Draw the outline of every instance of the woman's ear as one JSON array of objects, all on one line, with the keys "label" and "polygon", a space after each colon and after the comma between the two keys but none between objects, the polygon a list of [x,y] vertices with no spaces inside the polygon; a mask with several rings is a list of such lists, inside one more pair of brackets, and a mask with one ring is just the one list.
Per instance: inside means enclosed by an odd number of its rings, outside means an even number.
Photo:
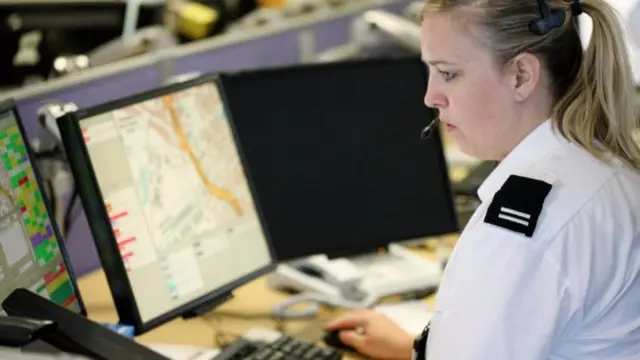
[{"label": "woman's ear", "polygon": [[541,76],[541,63],[537,56],[529,53],[522,53],[513,58],[506,69],[506,74],[514,96],[514,100],[521,102],[529,98],[534,91],[540,80]]}]

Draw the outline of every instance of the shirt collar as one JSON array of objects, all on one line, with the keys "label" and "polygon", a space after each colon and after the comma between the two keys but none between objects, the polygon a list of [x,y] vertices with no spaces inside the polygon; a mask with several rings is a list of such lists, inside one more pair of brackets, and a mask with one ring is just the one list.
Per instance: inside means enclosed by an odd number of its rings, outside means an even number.
[{"label": "shirt collar", "polygon": [[516,173],[522,172],[544,157],[551,151],[561,144],[566,141],[560,134],[556,133],[551,120],[546,120],[535,129],[520,142],[494,170],[484,181],[478,190],[478,196],[482,202],[492,199],[494,195],[500,188],[509,176]]}]

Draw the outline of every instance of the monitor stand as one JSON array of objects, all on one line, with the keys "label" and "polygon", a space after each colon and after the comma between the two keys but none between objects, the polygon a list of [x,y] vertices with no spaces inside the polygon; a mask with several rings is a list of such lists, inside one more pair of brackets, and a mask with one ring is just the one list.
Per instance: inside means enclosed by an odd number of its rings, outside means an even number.
[{"label": "monitor stand", "polygon": [[221,305],[233,298],[233,295],[231,291],[224,293],[205,303],[201,305],[183,313],[181,317],[186,320],[194,318],[199,317],[210,312],[214,310]]},{"label": "monitor stand", "polygon": [[366,254],[347,258],[329,259],[323,255],[317,255],[278,265],[277,269],[267,276],[267,284],[272,289],[310,295],[310,299],[317,298],[318,302],[323,302],[340,307],[354,308],[371,306],[380,298],[395,295],[400,295],[433,290],[439,285],[442,274],[442,266],[436,261],[432,261],[414,253],[401,245],[389,244],[387,252]]}]

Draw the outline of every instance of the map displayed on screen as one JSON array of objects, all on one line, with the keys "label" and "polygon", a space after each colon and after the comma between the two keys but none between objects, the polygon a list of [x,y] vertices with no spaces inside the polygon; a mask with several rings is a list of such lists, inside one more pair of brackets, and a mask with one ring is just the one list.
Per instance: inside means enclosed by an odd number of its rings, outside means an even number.
[{"label": "map displayed on screen", "polygon": [[[270,256],[230,125],[226,119],[218,91],[214,83],[207,83],[124,107],[81,121],[81,128],[123,261],[134,284],[133,289],[143,296],[154,289],[153,274],[163,273],[170,298],[166,306],[183,303],[269,263]],[[143,309],[159,307],[155,313],[161,312],[161,304],[150,297],[148,306],[143,302]]]}]

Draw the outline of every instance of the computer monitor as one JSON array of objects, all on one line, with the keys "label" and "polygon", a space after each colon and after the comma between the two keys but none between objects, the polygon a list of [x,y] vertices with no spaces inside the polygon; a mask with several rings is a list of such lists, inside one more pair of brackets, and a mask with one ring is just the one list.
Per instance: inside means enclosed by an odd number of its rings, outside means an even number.
[{"label": "computer monitor", "polygon": [[16,289],[25,288],[55,303],[79,314],[86,315],[85,309],[81,299],[70,262],[51,210],[48,200],[45,195],[32,152],[24,135],[24,131],[14,102],[10,100],[0,103],[0,301],[2,301]]},{"label": "computer monitor", "polygon": [[214,76],[204,76],[70,114],[58,119],[61,136],[121,322],[134,326],[138,335],[178,316],[188,317],[195,316],[227,298],[231,290],[273,269],[274,263],[268,235],[263,226],[258,203],[252,197],[251,175],[243,165],[242,151],[236,144],[233,126],[227,121]]},{"label": "computer monitor", "polygon": [[278,261],[290,260],[314,254],[325,254],[331,257],[358,255],[380,250],[390,243],[457,232],[458,228],[456,212],[441,139],[437,130],[426,140],[420,140],[421,130],[434,119],[435,112],[424,105],[427,71],[418,57],[366,60],[297,66],[235,73],[220,76],[227,108],[245,155],[272,239]]}]

